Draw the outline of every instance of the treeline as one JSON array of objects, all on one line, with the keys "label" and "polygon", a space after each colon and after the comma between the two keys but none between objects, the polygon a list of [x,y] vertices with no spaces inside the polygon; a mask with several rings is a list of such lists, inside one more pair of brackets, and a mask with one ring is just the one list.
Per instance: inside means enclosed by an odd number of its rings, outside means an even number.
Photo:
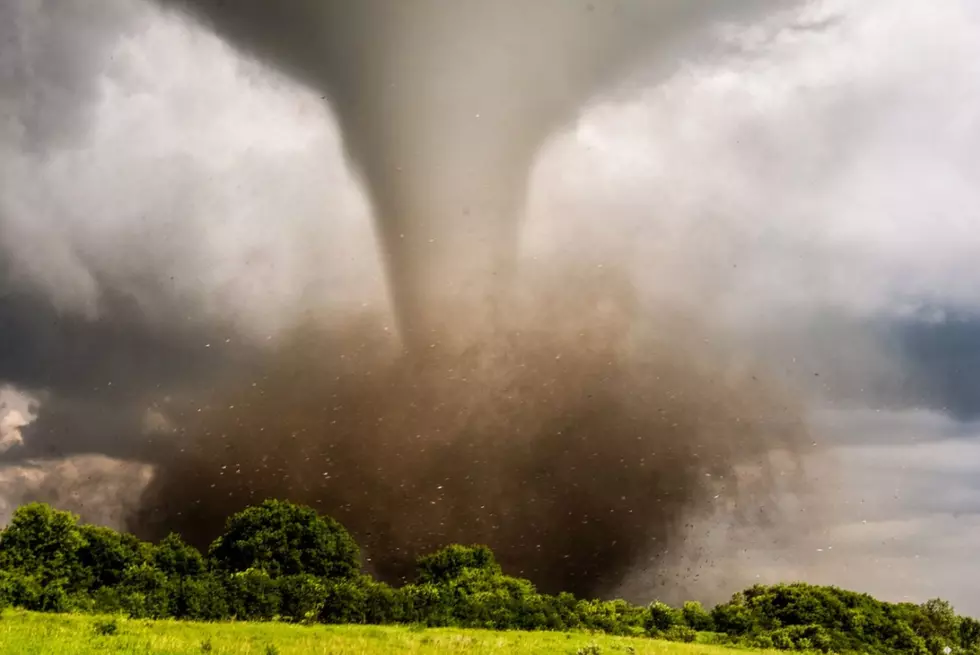
[{"label": "treeline", "polygon": [[230,517],[223,535],[203,554],[174,534],[155,545],[107,528],[81,524],[74,515],[37,503],[20,507],[0,536],[0,604],[38,611],[120,613],[141,618],[160,618],[377,624],[401,624],[531,630],[582,630],[621,635],[646,635],[681,641],[709,641],[779,649],[895,655],[902,653],[941,655],[945,650],[980,653],[980,622],[957,616],[949,604],[938,599],[921,605],[885,603],[863,594],[801,584],[752,587],[709,611],[693,601],[678,609],[659,602],[640,607],[621,600],[604,601],[538,593],[530,581],[505,575],[487,547],[452,545],[418,560],[415,582],[395,588],[362,574],[357,543],[339,523],[308,508],[278,501],[269,501]]}]

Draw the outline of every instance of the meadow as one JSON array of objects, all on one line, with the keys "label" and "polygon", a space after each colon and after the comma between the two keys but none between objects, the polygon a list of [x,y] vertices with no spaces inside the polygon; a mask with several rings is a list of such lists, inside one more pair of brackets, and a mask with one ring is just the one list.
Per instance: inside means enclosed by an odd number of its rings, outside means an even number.
[{"label": "meadow", "polygon": [[0,620],[0,654],[32,655],[36,654],[83,655],[105,654],[136,655],[176,655],[210,653],[217,655],[284,655],[413,653],[434,655],[443,653],[482,654],[511,653],[589,655],[724,655],[730,649],[708,645],[675,643],[645,638],[631,638],[577,633],[493,631],[440,628],[416,628],[409,626],[307,626],[278,623],[254,623],[242,622],[208,623],[165,620],[157,621],[108,616],[72,614],[45,614],[7,609]]}]

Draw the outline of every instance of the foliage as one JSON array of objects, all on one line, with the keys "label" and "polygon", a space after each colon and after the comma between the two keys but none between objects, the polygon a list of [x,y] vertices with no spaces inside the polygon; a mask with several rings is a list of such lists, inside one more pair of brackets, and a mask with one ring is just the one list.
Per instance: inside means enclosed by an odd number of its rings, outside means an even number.
[{"label": "foliage", "polygon": [[[950,603],[936,598],[920,605],[883,603],[865,594],[806,584],[755,585],[709,611],[697,602],[687,602],[679,610],[658,601],[644,608],[621,600],[585,600],[566,594],[540,594],[529,580],[506,575],[486,546],[452,545],[418,559],[415,582],[395,588],[360,573],[358,547],[342,525],[307,508],[274,500],[230,517],[225,534],[214,541],[207,558],[174,533],[155,546],[107,528],[79,524],[75,516],[38,503],[20,507],[0,537],[0,608],[8,606],[43,612],[95,612],[143,619],[172,618],[206,621],[229,620],[340,624],[404,625],[448,629],[471,628],[534,631],[565,631],[628,636],[646,635],[677,642],[709,641],[768,649],[885,655],[939,655],[949,648],[956,653],[980,653],[980,621],[957,615]],[[107,622],[90,628],[101,638],[115,634]],[[209,636],[196,642],[203,650]]]},{"label": "foliage", "polygon": [[668,630],[679,623],[677,612],[667,604],[658,601],[653,603],[649,607],[645,627],[652,636]]},{"label": "foliage", "polygon": [[689,601],[684,603],[681,609],[681,614],[684,624],[688,627],[696,631],[703,632],[710,632],[715,630],[714,622],[710,613],[704,608],[700,602],[694,601]]},{"label": "foliage", "polygon": [[152,551],[152,564],[167,576],[186,577],[196,577],[202,575],[206,569],[205,561],[198,550],[185,543],[179,535],[171,533],[158,544]]},{"label": "foliage", "polygon": [[347,579],[355,577],[360,568],[358,547],[348,532],[336,520],[319,516],[313,509],[275,500],[268,500],[258,506],[245,509],[228,520],[225,533],[212,544],[209,554],[212,565],[232,573],[255,569],[263,570],[271,577],[308,574],[326,578]]},{"label": "foliage", "polygon": [[79,585],[84,579],[79,554],[86,543],[77,525],[78,517],[68,512],[58,511],[43,503],[32,503],[20,507],[15,512],[9,524],[0,535],[0,569],[28,576],[40,586],[74,587]]},{"label": "foliage", "polygon": [[104,636],[110,636],[118,633],[118,621],[114,618],[107,619],[102,619],[96,620],[93,627],[96,634]]},{"label": "foliage", "polygon": [[502,573],[490,549],[485,546],[463,546],[454,544],[440,550],[435,553],[419,558],[417,562],[418,584],[438,584],[450,582],[457,579],[468,570],[474,570],[489,575],[493,575]]}]

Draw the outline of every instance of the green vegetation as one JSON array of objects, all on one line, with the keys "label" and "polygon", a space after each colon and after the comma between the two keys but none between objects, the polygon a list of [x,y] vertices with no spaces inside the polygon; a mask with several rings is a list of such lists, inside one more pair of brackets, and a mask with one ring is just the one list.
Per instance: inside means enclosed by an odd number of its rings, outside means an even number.
[{"label": "green vegetation", "polygon": [[[637,649],[631,641],[582,641],[587,636],[656,637],[661,640],[770,649],[889,655],[940,655],[948,648],[956,654],[980,653],[980,621],[958,616],[948,602],[936,599],[920,605],[884,603],[869,596],[835,588],[796,584],[752,587],[709,611],[694,601],[677,608],[658,602],[641,607],[621,600],[604,601],[538,593],[530,581],[506,575],[486,546],[452,545],[418,560],[416,581],[401,587],[388,586],[361,573],[358,546],[340,524],[305,507],[269,500],[229,518],[224,532],[203,555],[174,534],[154,545],[106,528],[79,524],[76,516],[39,503],[21,506],[0,536],[0,604],[36,612],[97,614],[102,617],[63,617],[45,624],[37,614],[15,613],[16,621],[0,621],[0,632],[8,629],[13,644],[23,631],[55,631],[61,626],[88,624],[89,641],[113,639],[123,653],[140,639],[139,652],[186,652],[186,645],[146,645],[165,633],[196,641],[195,652],[263,652],[225,649],[216,627],[189,623],[159,623],[150,636],[142,619],[267,621],[433,628],[550,631],[553,635],[466,636],[473,652],[491,652],[499,646],[536,648],[574,642],[573,652],[592,653],[607,646]],[[373,635],[402,642],[381,644],[379,648],[407,647],[424,653],[452,649],[461,632],[435,632],[423,638],[404,628],[336,629],[328,634],[358,641]],[[270,652],[287,652],[311,633],[283,631],[283,643],[269,643]],[[221,630],[285,630],[284,626],[235,626]],[[57,652],[86,652],[88,642],[78,641]],[[666,645],[646,639],[643,652],[662,652]]]},{"label": "green vegetation", "polygon": [[[52,653],[60,655],[130,654],[149,655],[199,655],[204,652],[219,655],[379,655],[391,653],[486,655],[523,653],[545,655],[723,655],[731,651],[717,646],[677,644],[647,639],[547,632],[501,632],[444,628],[422,630],[406,626],[300,626],[277,623],[204,623],[105,618],[80,615],[47,615],[8,610],[0,620],[0,655],[30,655]],[[101,628],[107,623],[115,625],[115,631],[107,633]]]}]

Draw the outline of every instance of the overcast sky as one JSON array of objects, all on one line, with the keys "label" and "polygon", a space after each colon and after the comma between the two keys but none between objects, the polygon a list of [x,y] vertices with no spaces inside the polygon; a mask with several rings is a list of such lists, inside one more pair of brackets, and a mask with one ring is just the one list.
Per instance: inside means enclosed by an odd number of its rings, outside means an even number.
[{"label": "overcast sky", "polygon": [[[716,543],[702,533],[699,538],[712,554],[714,575],[687,582],[692,594],[718,599],[720,577],[734,588],[748,581],[799,578],[859,589],[897,600],[944,596],[965,612],[980,615],[980,591],[970,573],[980,537],[980,387],[973,374],[980,359],[980,184],[980,1],[824,0],[745,28],[717,27],[713,47],[685,60],[665,82],[644,85],[642,62],[620,91],[594,103],[543,147],[533,173],[523,244],[526,257],[544,257],[553,249],[582,251],[597,259],[630,263],[648,300],[711,306],[726,335],[778,355],[794,373],[821,378],[809,398],[815,450],[806,463],[825,517],[814,532],[797,516],[797,538]],[[321,96],[240,55],[207,32],[143,3],[102,0],[92,12],[30,0],[0,5],[0,371],[0,444],[9,460],[0,476],[0,499],[7,510],[45,485],[45,476],[71,481],[80,506],[126,505],[111,490],[145,481],[145,466],[125,463],[125,447],[103,453],[110,434],[87,435],[83,424],[58,453],[42,449],[44,412],[105,412],[118,405],[117,379],[139,379],[126,357],[153,358],[153,370],[181,376],[231,338],[260,343],[308,311],[329,313],[345,306],[385,302],[367,203],[344,162],[340,135]],[[112,522],[115,512],[102,509],[94,519]],[[163,336],[145,325],[168,325]]]}]

